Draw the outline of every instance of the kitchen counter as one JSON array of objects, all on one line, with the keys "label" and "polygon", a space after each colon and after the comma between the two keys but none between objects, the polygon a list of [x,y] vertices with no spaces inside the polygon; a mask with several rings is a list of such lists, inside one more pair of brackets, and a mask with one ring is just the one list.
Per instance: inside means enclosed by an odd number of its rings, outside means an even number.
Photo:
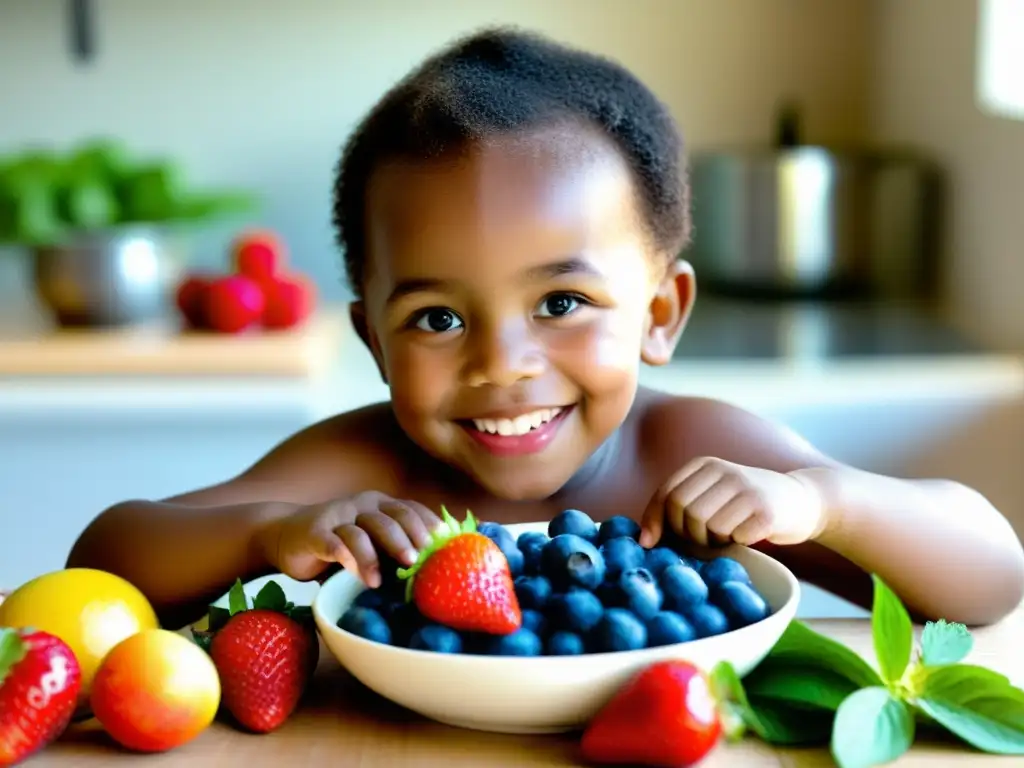
[{"label": "kitchen counter", "polygon": [[[358,684],[322,649],[320,666],[305,704],[279,731],[263,736],[246,735],[218,722],[195,741],[165,755],[145,757],[145,765],[236,766],[320,765],[395,768],[514,766],[518,768],[580,765],[573,736],[508,736],[469,731],[433,723],[385,701]],[[40,768],[61,768],[142,764],[138,757],[115,749],[95,723],[75,727],[60,741],[31,761]],[[750,736],[735,745],[724,745],[703,763],[701,768],[717,768],[727,766],[797,768],[824,768],[833,764],[825,749],[774,749]],[[1024,607],[999,625],[975,631],[975,647],[968,661],[985,665],[1007,675],[1017,686],[1024,682],[1024,657],[1019,652],[1019,642],[1024,633]],[[893,764],[897,768],[1009,765],[1021,758],[1000,758],[979,754],[961,745],[919,741],[905,757]],[[870,621],[863,620],[812,620],[807,623],[815,629],[837,639],[871,660]]]},{"label": "kitchen counter", "polygon": [[[161,498],[219,482],[240,473],[286,437],[325,417],[389,398],[370,355],[351,328],[344,306],[324,306],[305,336],[171,340],[161,336],[139,356],[159,356],[156,349],[178,348],[143,371],[130,372],[132,345],[98,344],[113,356],[98,363],[81,354],[78,365],[93,364],[91,374],[62,365],[48,344],[74,343],[71,338],[26,343],[24,336],[5,350],[19,349],[0,381],[0,583],[18,583],[60,566],[78,534],[102,509],[128,498]],[[676,357],[668,366],[640,368],[640,383],[672,394],[711,397],[731,402],[791,427],[830,456],[865,469],[900,476],[944,476],[967,483],[984,492],[1024,534],[1024,475],[1019,470],[1020,445],[1024,435],[1024,362],[1019,354],[973,346],[922,315],[896,308],[761,304],[701,298]],[[0,327],[26,322],[7,304],[0,306]],[[289,361],[267,360],[283,342]],[[141,329],[123,333],[140,344],[147,333]],[[239,362],[258,355],[261,367]],[[199,370],[199,359],[205,356],[211,367]],[[190,352],[175,344],[196,342]],[[0,370],[6,354],[0,340]],[[204,340],[218,349],[202,351]]]},{"label": "kitchen counter", "polygon": [[[27,332],[23,315],[14,326],[0,313],[0,425],[7,419],[70,418],[103,410],[113,416],[213,412],[221,418],[234,413],[243,418],[255,408],[275,409],[301,402],[304,410],[318,418],[389,398],[371,357],[354,332],[344,306],[328,306],[305,329],[294,333],[234,337],[176,336],[159,327],[95,334]],[[756,410],[791,403],[840,403],[944,397],[964,393],[1012,398],[1024,395],[1024,357],[1012,351],[988,349],[963,337],[920,308],[847,304],[771,304],[701,297],[674,358],[666,367],[641,367],[640,383],[672,394],[717,397]]]}]

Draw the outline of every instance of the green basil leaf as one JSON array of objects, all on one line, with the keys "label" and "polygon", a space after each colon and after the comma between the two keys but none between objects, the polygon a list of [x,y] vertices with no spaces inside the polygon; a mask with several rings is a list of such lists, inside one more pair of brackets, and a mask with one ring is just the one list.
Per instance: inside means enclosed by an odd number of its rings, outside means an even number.
[{"label": "green basil leaf", "polygon": [[956,664],[929,669],[921,687],[921,695],[914,703],[923,713],[965,742],[984,752],[1008,755],[1024,755],[1024,691],[1012,685],[1006,677],[994,671],[974,665]]},{"label": "green basil leaf", "polygon": [[765,662],[787,663],[803,666],[814,666],[829,670],[853,683],[856,688],[882,685],[882,681],[878,674],[866,661],[853,651],[834,640],[816,632],[798,619],[790,622],[785,632],[769,654]]},{"label": "green basil leaf", "polygon": [[987,698],[993,696],[1024,696],[1024,691],[1014,687],[1006,676],[993,670],[975,665],[961,663],[924,669],[917,687],[922,697],[945,700],[963,704],[977,698]]},{"label": "green basil leaf", "polygon": [[822,709],[835,712],[843,701],[859,687],[844,677],[823,667],[795,664],[782,664],[767,660],[748,675],[742,682],[747,694],[765,700],[784,702],[794,706],[812,709]]},{"label": "green basil leaf", "polygon": [[915,723],[912,711],[906,703],[894,698],[887,689],[880,687],[871,687],[858,690],[849,696],[838,709],[834,722],[831,749],[833,757],[840,768],[868,768],[893,761],[905,753],[913,743],[915,731]]},{"label": "green basil leaf", "polygon": [[750,730],[766,743],[778,745],[824,745],[828,743],[832,727],[832,713],[825,710],[808,711],[789,706],[785,701],[766,699],[760,701],[753,697],[749,697],[734,668],[726,662],[721,662],[712,670],[711,685],[714,694],[720,702],[724,702],[731,716],[740,718],[743,727]]},{"label": "green basil leaf", "polygon": [[248,600],[244,590],[244,587],[240,579],[236,579],[235,583],[231,588],[228,595],[229,601],[229,612],[231,616],[248,609]]},{"label": "green basil leaf", "polygon": [[264,585],[254,599],[253,604],[254,608],[281,612],[284,611],[287,604],[287,598],[281,586],[275,581],[271,580]]},{"label": "green basil leaf", "polygon": [[971,652],[973,645],[973,638],[965,625],[958,623],[948,623],[941,618],[939,621],[926,623],[921,640],[921,662],[928,666],[954,664],[963,660]]},{"label": "green basil leaf", "polygon": [[752,718],[756,726],[749,720],[748,725],[753,732],[766,743],[782,746],[828,746],[833,729],[834,713],[827,710],[812,710],[791,706],[781,701],[750,696],[749,703]]},{"label": "green basil leaf", "polygon": [[913,644],[913,630],[909,614],[899,599],[877,575],[872,575],[874,590],[872,613],[872,631],[874,647],[882,678],[887,683],[898,682],[902,677],[910,661]]}]

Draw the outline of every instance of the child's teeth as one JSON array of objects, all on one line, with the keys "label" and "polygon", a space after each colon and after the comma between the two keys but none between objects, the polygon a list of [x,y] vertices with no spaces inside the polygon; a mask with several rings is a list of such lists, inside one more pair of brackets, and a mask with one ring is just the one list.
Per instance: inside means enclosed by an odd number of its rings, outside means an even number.
[{"label": "child's teeth", "polygon": [[521,415],[513,419],[473,419],[474,426],[481,431],[504,436],[516,436],[523,435],[549,421],[559,414],[561,409],[543,409]]}]

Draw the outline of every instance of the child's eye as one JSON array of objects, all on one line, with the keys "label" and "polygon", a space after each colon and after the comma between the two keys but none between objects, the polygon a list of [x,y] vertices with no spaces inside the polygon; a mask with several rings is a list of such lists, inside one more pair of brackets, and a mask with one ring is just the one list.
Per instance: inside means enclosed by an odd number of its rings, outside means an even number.
[{"label": "child's eye", "polygon": [[463,327],[463,321],[451,310],[444,308],[429,308],[419,313],[414,319],[413,328],[430,333],[447,333]]},{"label": "child's eye", "polygon": [[576,295],[567,293],[558,293],[546,297],[540,304],[538,308],[538,315],[545,317],[563,317],[569,315],[578,310],[580,306],[586,303],[585,299]]}]

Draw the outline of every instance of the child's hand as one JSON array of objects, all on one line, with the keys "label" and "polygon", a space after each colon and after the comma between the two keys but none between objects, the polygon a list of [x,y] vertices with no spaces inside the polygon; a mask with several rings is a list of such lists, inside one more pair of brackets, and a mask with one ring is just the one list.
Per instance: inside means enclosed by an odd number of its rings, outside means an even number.
[{"label": "child's hand", "polygon": [[414,501],[397,500],[378,492],[368,491],[347,499],[307,507],[276,523],[270,554],[271,562],[283,573],[299,580],[309,580],[320,574],[332,563],[337,563],[359,577],[371,588],[379,586],[381,582],[378,549],[405,565],[413,565],[420,549],[427,544],[433,531],[442,526],[442,520],[425,506]]},{"label": "child's hand", "polygon": [[733,542],[749,546],[762,540],[779,545],[793,545],[815,538],[825,527],[826,513],[821,496],[813,484],[798,475],[739,465],[715,458],[703,457],[690,462],[658,490],[645,511],[642,521],[641,544],[650,548],[660,539],[666,526],[681,536],[702,546]]}]

